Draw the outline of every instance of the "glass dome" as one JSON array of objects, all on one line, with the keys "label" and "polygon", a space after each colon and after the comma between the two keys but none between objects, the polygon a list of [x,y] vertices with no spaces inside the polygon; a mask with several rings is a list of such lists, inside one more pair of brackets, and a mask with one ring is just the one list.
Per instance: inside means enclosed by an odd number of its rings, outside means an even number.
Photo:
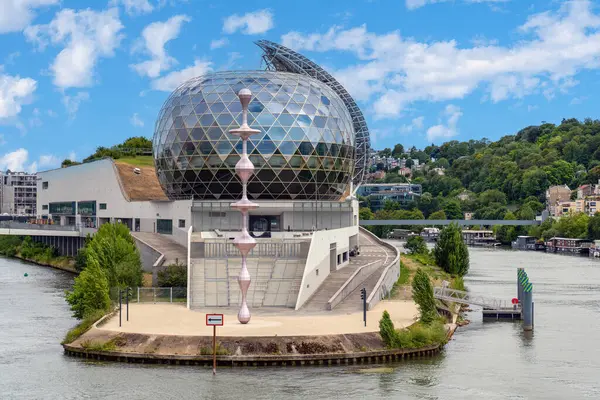
[{"label": "glass dome", "polygon": [[156,123],[153,141],[153,150],[158,178],[166,193],[172,199],[190,198],[199,199],[239,199],[242,191],[241,183],[235,173],[235,166],[242,151],[242,141],[227,132],[240,126],[241,120],[241,107],[237,94],[241,88],[250,88],[253,96],[249,106],[249,126],[262,131],[247,142],[249,156],[255,167],[255,173],[248,183],[248,196],[254,199],[288,199],[339,200],[346,191],[354,171],[355,161],[355,140],[351,117],[345,105],[336,93],[325,84],[304,75],[271,71],[237,71],[212,73],[191,79],[175,90],[163,105]]}]

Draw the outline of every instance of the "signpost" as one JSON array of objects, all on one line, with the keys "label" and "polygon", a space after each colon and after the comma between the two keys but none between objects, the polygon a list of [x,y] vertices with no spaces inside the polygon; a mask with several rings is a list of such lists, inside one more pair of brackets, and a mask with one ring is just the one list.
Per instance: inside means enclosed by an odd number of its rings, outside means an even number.
[{"label": "signpost", "polygon": [[216,326],[223,326],[224,322],[224,318],[223,314],[206,314],[206,326],[213,326],[213,375],[217,374],[216,373]]}]

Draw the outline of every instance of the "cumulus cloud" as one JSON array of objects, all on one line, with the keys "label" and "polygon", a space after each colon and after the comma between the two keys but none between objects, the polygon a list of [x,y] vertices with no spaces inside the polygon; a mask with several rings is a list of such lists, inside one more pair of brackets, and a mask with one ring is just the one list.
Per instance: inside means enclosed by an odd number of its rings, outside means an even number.
[{"label": "cumulus cloud", "polygon": [[216,40],[212,40],[210,44],[210,48],[211,50],[220,48],[226,46],[229,42],[227,38],[223,38]]},{"label": "cumulus cloud", "polygon": [[145,52],[150,55],[151,59],[131,66],[139,75],[154,78],[158,77],[162,71],[168,70],[178,62],[166,53],[165,47],[166,43],[178,37],[183,23],[191,21],[189,17],[185,15],[176,15],[163,22],[154,22],[145,27],[142,33],[142,37],[137,43],[136,50]]},{"label": "cumulus cloud", "polygon": [[56,167],[60,165],[61,161],[57,156],[51,154],[47,154],[45,155],[41,155],[39,159],[38,166],[41,167]]},{"label": "cumulus cloud", "polygon": [[423,129],[425,116],[421,116],[412,119],[411,123],[406,125],[402,125],[400,129],[402,133],[411,133]]},{"label": "cumulus cloud", "polygon": [[241,15],[235,14],[228,17],[224,20],[223,31],[228,34],[232,34],[240,30],[243,34],[248,35],[262,34],[274,27],[273,14],[269,9],[263,9]]},{"label": "cumulus cloud", "polygon": [[73,96],[64,95],[62,100],[70,119],[75,118],[81,104],[82,103],[89,100],[89,93],[85,92],[79,92]]},{"label": "cumulus cloud", "polygon": [[140,119],[138,113],[134,113],[130,119],[131,124],[135,127],[143,127],[144,125],[144,121]]},{"label": "cumulus cloud", "polygon": [[36,13],[35,14],[36,9],[59,4],[59,0],[2,0],[0,7],[0,34],[4,33],[21,31],[29,25],[35,17]]},{"label": "cumulus cloud", "polygon": [[105,57],[113,57],[115,49],[119,46],[123,36],[120,32],[124,28],[119,18],[117,7],[104,11],[94,11],[90,9],[78,11],[70,9],[65,9],[58,12],[49,24],[29,26],[24,32],[28,40],[37,44],[43,50],[49,43],[66,46],[59,53],[50,66],[50,70],[54,77],[53,81],[56,86],[63,89],[73,87],[87,87],[93,85],[94,69],[100,58]]},{"label": "cumulus cloud", "polygon": [[422,42],[402,37],[397,30],[379,35],[368,31],[366,25],[345,30],[335,26],[324,33],[303,34],[298,32],[290,32],[282,37],[283,44],[298,50],[327,51],[344,51],[353,53],[359,61],[333,73],[358,100],[372,100],[375,118],[398,117],[407,106],[416,101],[444,101],[461,99],[478,89],[483,89],[487,94],[487,99],[496,102],[512,98],[520,98],[534,93],[552,97],[557,91],[564,92],[577,83],[574,78],[581,70],[596,68],[600,65],[600,16],[592,12],[592,2],[585,0],[564,2],[556,12],[546,12],[532,15],[517,29],[524,37],[510,46],[501,46],[490,43],[461,48],[455,40],[445,41]]},{"label": "cumulus cloud", "polygon": [[115,6],[121,4],[125,9],[126,13],[133,16],[138,15],[150,13],[154,10],[154,6],[147,0],[111,0],[110,5]]},{"label": "cumulus cloud", "polygon": [[445,107],[442,117],[445,119],[445,123],[441,123],[437,125],[433,126],[428,129],[426,134],[429,142],[433,143],[437,139],[443,139],[453,137],[458,134],[457,127],[458,121],[463,114],[460,107],[450,104]]},{"label": "cumulus cloud", "polygon": [[153,80],[151,85],[153,89],[162,91],[171,92],[184,82],[194,77],[199,76],[211,71],[211,67],[212,63],[207,61],[196,60],[193,65],[178,71],[173,71],[162,77]]},{"label": "cumulus cloud", "polygon": [[2,73],[2,68],[0,65],[0,122],[1,120],[17,116],[22,111],[22,106],[31,102],[33,94],[37,87],[37,83],[34,79],[28,78],[22,78],[18,76],[13,76]]},{"label": "cumulus cloud", "polygon": [[27,165],[28,157],[28,151],[23,148],[5,154],[0,157],[0,170],[22,171],[26,170],[37,169],[36,165],[31,164]]},{"label": "cumulus cloud", "polygon": [[[406,0],[405,3],[407,9],[412,10],[422,7],[428,4],[432,4],[446,2],[451,0]],[[464,0],[464,2],[469,3],[498,3],[510,1],[511,0]]]}]

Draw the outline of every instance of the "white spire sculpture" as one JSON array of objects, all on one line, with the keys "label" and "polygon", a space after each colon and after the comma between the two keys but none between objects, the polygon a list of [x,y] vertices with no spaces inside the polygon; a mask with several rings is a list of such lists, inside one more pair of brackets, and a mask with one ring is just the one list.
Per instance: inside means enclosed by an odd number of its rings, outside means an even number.
[{"label": "white spire sculpture", "polygon": [[238,94],[243,111],[242,118],[242,125],[237,129],[230,130],[230,134],[238,136],[242,139],[243,149],[241,157],[235,168],[238,175],[241,181],[243,190],[241,200],[231,204],[231,207],[241,212],[242,216],[242,230],[240,235],[233,242],[240,252],[242,257],[242,264],[240,273],[238,277],[238,281],[241,291],[242,301],[238,315],[239,323],[246,324],[250,321],[251,317],[250,311],[247,304],[247,292],[251,282],[251,278],[247,268],[247,256],[252,249],[256,246],[256,241],[249,233],[248,229],[249,211],[258,208],[258,204],[251,202],[247,197],[247,184],[254,171],[254,166],[248,157],[247,150],[247,142],[250,136],[260,133],[260,131],[249,127],[247,123],[248,108],[252,95],[249,89],[243,88]]}]

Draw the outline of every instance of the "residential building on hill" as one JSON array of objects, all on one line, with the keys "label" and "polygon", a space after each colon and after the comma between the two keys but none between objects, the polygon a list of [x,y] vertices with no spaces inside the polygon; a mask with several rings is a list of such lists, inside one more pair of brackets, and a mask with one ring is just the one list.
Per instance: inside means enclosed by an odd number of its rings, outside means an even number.
[{"label": "residential building on hill", "polygon": [[571,190],[567,185],[558,185],[549,187],[546,192],[546,202],[547,208],[551,216],[558,216],[558,211],[559,203],[570,202]]},{"label": "residential building on hill", "polygon": [[35,216],[37,211],[36,206],[37,191],[36,184],[37,175],[24,172],[15,172],[7,171],[5,172],[0,172],[0,213],[3,214],[27,216]]}]

